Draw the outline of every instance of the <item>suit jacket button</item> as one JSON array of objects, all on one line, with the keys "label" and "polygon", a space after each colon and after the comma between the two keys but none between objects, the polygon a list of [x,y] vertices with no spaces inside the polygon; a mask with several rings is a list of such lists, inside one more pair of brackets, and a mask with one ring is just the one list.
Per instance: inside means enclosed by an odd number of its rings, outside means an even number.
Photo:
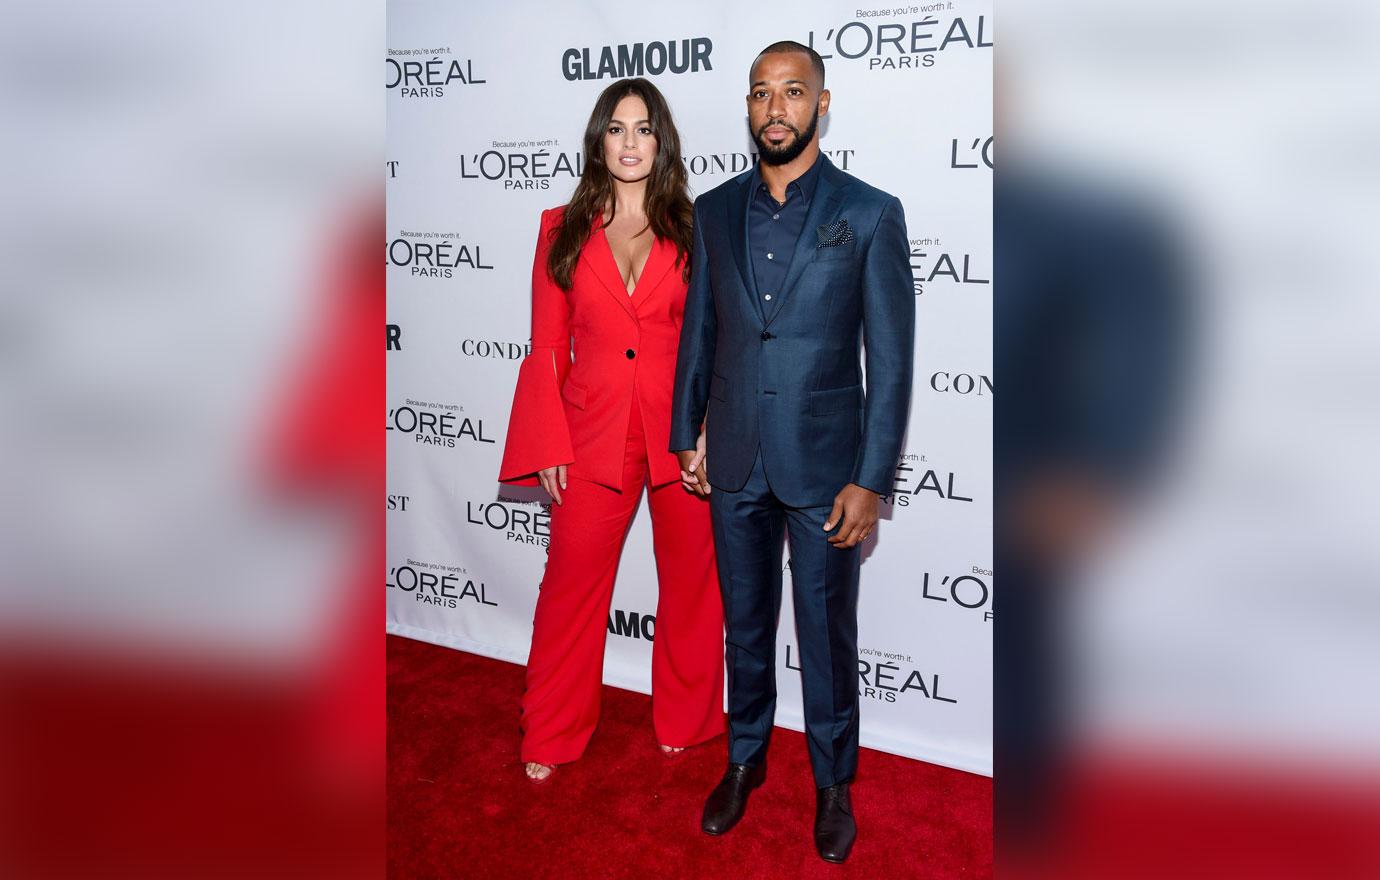
[{"label": "suit jacket button", "polygon": [[766,341],[774,338],[773,334],[767,331],[763,331],[760,336],[762,341]]},{"label": "suit jacket button", "polygon": [[635,352],[633,349],[629,349],[624,353],[628,359],[633,359],[635,356]]}]

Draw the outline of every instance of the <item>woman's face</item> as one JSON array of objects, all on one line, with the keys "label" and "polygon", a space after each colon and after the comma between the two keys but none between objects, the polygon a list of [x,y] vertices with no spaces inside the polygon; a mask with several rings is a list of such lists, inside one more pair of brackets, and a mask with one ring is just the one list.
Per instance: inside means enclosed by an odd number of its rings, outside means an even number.
[{"label": "woman's face", "polygon": [[615,178],[624,182],[636,182],[646,178],[650,175],[658,147],[657,139],[650,127],[649,114],[643,99],[630,94],[621,99],[614,109],[613,117],[606,126],[603,141],[603,155],[606,167]]}]

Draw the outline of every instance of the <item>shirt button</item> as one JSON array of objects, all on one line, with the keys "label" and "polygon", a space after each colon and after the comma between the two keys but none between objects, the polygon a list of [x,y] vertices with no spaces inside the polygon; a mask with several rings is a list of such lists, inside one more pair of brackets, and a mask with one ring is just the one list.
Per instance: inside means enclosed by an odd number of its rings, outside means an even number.
[{"label": "shirt button", "polygon": [[771,294],[765,294],[764,297],[765,300],[769,301],[773,298]]},{"label": "shirt button", "polygon": [[635,357],[635,353],[633,349],[629,349],[624,353],[628,359],[632,359]]},{"label": "shirt button", "polygon": [[767,259],[771,260],[774,259],[774,254],[770,252],[766,254]]}]

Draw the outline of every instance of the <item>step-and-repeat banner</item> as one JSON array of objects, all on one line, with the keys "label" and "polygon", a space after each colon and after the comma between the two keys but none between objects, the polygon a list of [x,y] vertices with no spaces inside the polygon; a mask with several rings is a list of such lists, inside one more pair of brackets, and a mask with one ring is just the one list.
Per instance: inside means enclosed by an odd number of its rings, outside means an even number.
[{"label": "step-and-repeat banner", "polygon": [[[388,631],[518,663],[525,662],[549,538],[548,498],[536,491],[496,483],[517,367],[530,348],[530,276],[540,212],[568,201],[582,167],[581,135],[597,94],[618,77],[646,75],[665,93],[680,131],[693,194],[702,193],[747,169],[756,158],[744,112],[749,66],[761,47],[785,38],[811,45],[825,58],[832,110],[821,124],[822,147],[837,167],[901,198],[906,212],[917,312],[914,394],[908,433],[882,521],[864,554],[859,626],[863,746],[990,775],[993,584],[991,541],[991,227],[993,14],[990,0],[891,5],[804,0],[789,4],[568,2],[456,3],[451,0],[392,0],[384,71],[388,95],[388,403]],[[649,693],[657,588],[645,499],[627,541],[608,624],[605,682]],[[788,568],[778,642],[778,724],[799,730],[803,722]]]}]

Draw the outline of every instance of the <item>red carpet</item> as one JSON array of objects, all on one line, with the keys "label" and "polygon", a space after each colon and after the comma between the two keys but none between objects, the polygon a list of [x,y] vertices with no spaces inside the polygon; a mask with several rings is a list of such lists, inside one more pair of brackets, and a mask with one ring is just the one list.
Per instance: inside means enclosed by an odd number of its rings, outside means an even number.
[{"label": "red carpet", "polygon": [[962,878],[992,876],[991,779],[864,749],[852,797],[861,832],[848,863],[832,866],[817,858],[811,838],[814,796],[803,735],[779,727],[772,736],[767,783],[754,793],[744,820],[726,836],[712,839],[698,829],[701,805],[726,766],[726,739],[722,737],[668,760],[656,750],[647,695],[605,687],[601,724],[582,760],[560,768],[549,783],[536,787],[525,781],[518,760],[517,708],[523,680],[522,667],[391,635],[388,639],[388,873],[395,878],[587,878],[591,880],[705,878],[764,880],[768,878]]}]

